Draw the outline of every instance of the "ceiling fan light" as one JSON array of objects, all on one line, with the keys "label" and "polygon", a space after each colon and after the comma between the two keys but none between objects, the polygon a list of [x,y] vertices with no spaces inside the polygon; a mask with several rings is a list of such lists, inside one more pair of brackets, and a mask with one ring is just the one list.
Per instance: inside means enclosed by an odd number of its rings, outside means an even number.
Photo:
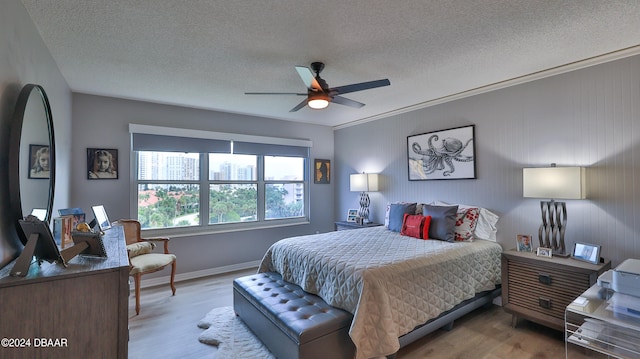
[{"label": "ceiling fan light", "polygon": [[328,96],[327,96],[323,94],[317,94],[319,95],[315,95],[309,96],[308,101],[307,103],[310,108],[315,109],[323,109],[327,107],[329,103]]}]

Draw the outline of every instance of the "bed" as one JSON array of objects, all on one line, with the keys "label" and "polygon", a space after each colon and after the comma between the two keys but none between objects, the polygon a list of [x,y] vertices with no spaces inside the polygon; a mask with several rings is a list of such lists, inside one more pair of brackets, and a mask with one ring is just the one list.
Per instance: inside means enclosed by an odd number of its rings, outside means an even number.
[{"label": "bed", "polygon": [[285,281],[296,284],[306,291],[319,296],[330,305],[348,311],[354,315],[349,334],[357,349],[355,358],[360,359],[394,355],[401,346],[400,338],[426,323],[453,309],[461,303],[472,299],[479,293],[494,290],[499,286],[501,277],[500,260],[502,247],[494,241],[475,238],[449,241],[433,239],[426,240],[404,235],[387,225],[362,229],[332,232],[284,239],[273,244],[265,254],[257,272],[279,272]]}]

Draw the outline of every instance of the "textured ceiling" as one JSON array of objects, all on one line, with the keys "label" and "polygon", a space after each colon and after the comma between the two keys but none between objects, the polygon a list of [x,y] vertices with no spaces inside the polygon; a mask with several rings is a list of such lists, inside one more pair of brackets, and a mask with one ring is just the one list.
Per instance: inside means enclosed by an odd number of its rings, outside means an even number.
[{"label": "textured ceiling", "polygon": [[[452,0],[434,1],[346,0],[208,1],[142,0],[22,0],[63,75],[74,92],[102,95],[334,126],[361,121],[424,106],[433,100],[620,50],[640,46],[640,1],[566,0]],[[384,78],[390,79],[390,86],[343,95],[367,105],[359,109],[333,104],[324,110],[303,109],[292,114],[288,111],[303,99],[297,96],[247,96],[243,92],[305,92],[305,86],[294,69],[295,65],[309,66],[315,60],[327,64],[321,76],[333,87]]]}]

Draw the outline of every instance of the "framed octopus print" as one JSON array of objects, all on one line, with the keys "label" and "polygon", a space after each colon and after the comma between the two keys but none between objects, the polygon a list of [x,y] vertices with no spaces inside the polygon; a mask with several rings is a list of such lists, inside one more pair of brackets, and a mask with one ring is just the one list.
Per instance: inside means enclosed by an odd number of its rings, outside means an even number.
[{"label": "framed octopus print", "polygon": [[409,180],[476,179],[476,164],[474,130],[476,125],[465,126],[408,136],[407,141],[408,165],[408,176]]}]

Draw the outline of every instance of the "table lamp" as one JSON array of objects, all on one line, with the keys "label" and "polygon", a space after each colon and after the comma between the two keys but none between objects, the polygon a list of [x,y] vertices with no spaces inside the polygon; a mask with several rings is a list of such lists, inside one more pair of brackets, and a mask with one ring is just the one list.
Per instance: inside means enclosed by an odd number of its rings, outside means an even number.
[{"label": "table lamp", "polygon": [[553,255],[562,256],[568,256],[564,240],[567,219],[566,202],[556,202],[555,199],[586,199],[586,179],[584,167],[557,167],[553,163],[551,167],[543,168],[523,168],[523,198],[549,198],[550,200],[540,202],[542,221],[538,234],[539,242],[541,247],[551,248]]},{"label": "table lamp", "polygon": [[350,191],[356,192],[360,192],[360,208],[358,212],[359,217],[363,218],[363,223],[368,223],[370,199],[367,192],[373,192],[378,191],[378,174],[372,174],[363,173],[359,174],[350,174]]}]

